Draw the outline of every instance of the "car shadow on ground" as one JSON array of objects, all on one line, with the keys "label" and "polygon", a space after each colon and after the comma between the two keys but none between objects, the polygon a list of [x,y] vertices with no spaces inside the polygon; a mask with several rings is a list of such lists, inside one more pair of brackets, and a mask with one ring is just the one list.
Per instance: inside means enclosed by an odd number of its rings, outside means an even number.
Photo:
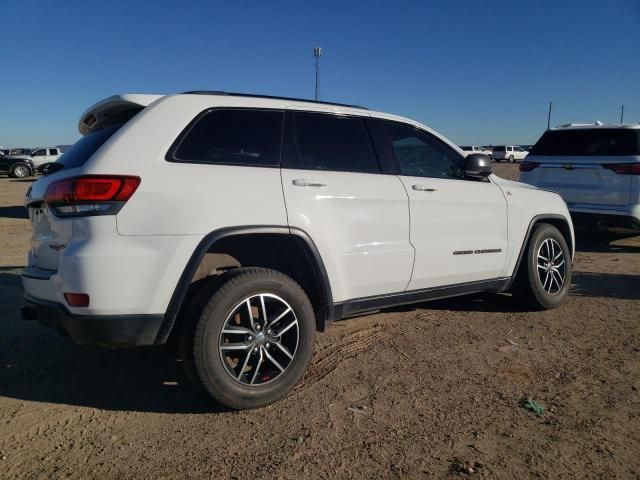
[{"label": "car shadow on ground", "polygon": [[36,181],[39,179],[37,178],[27,178],[25,179],[12,179],[8,181],[10,182],[27,183],[31,183]]},{"label": "car shadow on ground", "polygon": [[605,232],[593,232],[578,230],[576,232],[576,252],[607,253],[640,253],[640,245],[629,245],[630,242],[637,243],[633,235],[621,235]]},{"label": "car shadow on ground", "polygon": [[4,206],[0,208],[0,218],[29,219],[26,208],[23,206]]},{"label": "car shadow on ground", "polygon": [[602,297],[627,300],[640,300],[640,275],[626,274],[616,274],[585,272],[574,272],[572,278],[572,286],[570,294],[574,296],[587,297]]},{"label": "car shadow on ground", "polygon": [[166,348],[154,347],[130,349],[108,349],[95,346],[77,345],[71,340],[35,322],[20,320],[19,307],[22,302],[22,289],[19,276],[21,267],[0,267],[0,378],[0,395],[21,400],[91,407],[108,410],[173,413],[202,413],[223,412],[228,410],[200,396],[188,381],[177,357]]},{"label": "car shadow on ground", "polygon": [[396,312],[411,311],[419,309],[432,310],[465,311],[468,312],[487,312],[512,313],[526,311],[526,307],[523,307],[518,301],[508,294],[475,294],[425,302],[417,304],[396,307],[383,310]]}]

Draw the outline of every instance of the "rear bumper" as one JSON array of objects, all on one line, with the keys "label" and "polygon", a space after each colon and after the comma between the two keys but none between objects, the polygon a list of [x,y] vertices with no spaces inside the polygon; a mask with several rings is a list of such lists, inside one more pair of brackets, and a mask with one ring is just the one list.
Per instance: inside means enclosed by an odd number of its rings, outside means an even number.
[{"label": "rear bumper", "polygon": [[35,298],[24,294],[25,304],[21,308],[22,317],[26,320],[36,320],[43,325],[69,335],[77,344],[96,344],[106,346],[139,346],[155,344],[163,321],[164,316],[160,314],[156,315],[78,315],[70,313],[65,306],[59,303]]}]

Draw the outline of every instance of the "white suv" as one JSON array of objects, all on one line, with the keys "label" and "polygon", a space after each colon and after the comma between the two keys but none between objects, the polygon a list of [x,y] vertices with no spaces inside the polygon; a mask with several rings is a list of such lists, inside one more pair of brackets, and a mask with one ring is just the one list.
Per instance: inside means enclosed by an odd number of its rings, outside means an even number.
[{"label": "white suv", "polygon": [[512,292],[534,308],[554,308],[564,299],[570,284],[574,239],[569,212],[559,195],[491,176],[491,164],[487,155],[469,155],[428,128],[411,120],[358,107],[295,99],[210,92],[192,92],[170,96],[126,95],[110,97],[87,109],[78,125],[83,136],[28,192],[26,203],[33,228],[32,246],[23,276],[26,303],[21,314],[68,333],[76,342],[110,345],[152,345],[177,340],[189,378],[217,401],[235,408],[257,407],[281,398],[300,379],[312,357],[315,329],[322,330],[332,321],[392,306],[476,292]]},{"label": "white suv", "polygon": [[558,192],[567,203],[575,223],[580,226],[626,232],[637,233],[640,229],[640,124],[628,125],[593,125],[573,125],[547,130],[533,148],[527,160],[520,165],[521,175],[520,180],[532,185]]},{"label": "white suv", "polygon": [[12,158],[16,158],[27,159],[31,160],[37,169],[46,163],[55,162],[62,154],[59,148],[37,148],[32,151],[29,155],[12,155]]},{"label": "white suv", "polygon": [[495,146],[492,152],[492,156],[495,161],[499,162],[503,160],[507,160],[508,162],[513,163],[519,160],[523,160],[529,153],[520,146]]}]

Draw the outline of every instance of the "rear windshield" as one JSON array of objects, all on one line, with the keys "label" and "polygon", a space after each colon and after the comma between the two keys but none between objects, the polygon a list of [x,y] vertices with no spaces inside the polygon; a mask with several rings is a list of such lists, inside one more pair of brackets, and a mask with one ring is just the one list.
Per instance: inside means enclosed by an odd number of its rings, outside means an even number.
[{"label": "rear windshield", "polygon": [[496,152],[502,152],[506,151],[506,147],[504,146],[495,146],[494,148],[493,146],[493,151]]},{"label": "rear windshield", "polygon": [[540,140],[535,144],[530,153],[532,155],[563,156],[615,156],[640,155],[640,130],[630,129],[602,129],[559,130],[550,130],[544,133]]},{"label": "rear windshield", "polygon": [[64,165],[66,169],[81,167],[96,151],[102,145],[119,129],[121,125],[101,129],[87,135],[82,138],[77,142],[59,158],[56,162]]}]

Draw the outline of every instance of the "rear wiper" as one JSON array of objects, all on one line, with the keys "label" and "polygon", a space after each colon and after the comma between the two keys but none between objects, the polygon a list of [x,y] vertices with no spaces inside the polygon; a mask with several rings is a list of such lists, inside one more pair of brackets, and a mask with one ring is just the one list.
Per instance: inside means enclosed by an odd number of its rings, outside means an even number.
[{"label": "rear wiper", "polygon": [[64,168],[64,164],[55,162],[50,162],[45,164],[44,164],[41,169],[42,173],[46,176],[46,175],[51,174],[60,170]]}]

